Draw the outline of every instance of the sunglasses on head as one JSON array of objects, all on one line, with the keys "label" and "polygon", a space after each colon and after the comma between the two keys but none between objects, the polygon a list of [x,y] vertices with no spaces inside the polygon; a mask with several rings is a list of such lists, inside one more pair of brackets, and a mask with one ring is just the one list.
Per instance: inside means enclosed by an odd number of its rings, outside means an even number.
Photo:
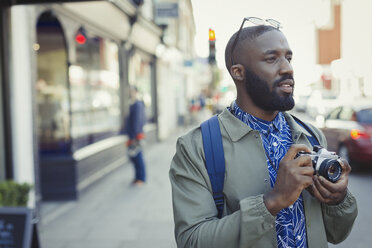
[{"label": "sunglasses on head", "polygon": [[281,23],[273,19],[263,19],[256,17],[245,17],[238,31],[235,39],[231,48],[231,54],[230,52],[232,66],[233,65],[234,65],[233,57],[233,53],[237,43],[242,29],[245,22],[247,21],[252,23],[256,25],[269,25],[279,30],[279,29],[282,28]]}]

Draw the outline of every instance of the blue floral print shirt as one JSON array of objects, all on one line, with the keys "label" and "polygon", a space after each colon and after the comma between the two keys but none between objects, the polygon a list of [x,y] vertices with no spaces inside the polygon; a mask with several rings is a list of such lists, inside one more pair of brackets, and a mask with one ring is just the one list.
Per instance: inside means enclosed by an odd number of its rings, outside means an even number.
[{"label": "blue floral print shirt", "polygon": [[[237,106],[236,102],[234,102],[232,108],[232,113],[239,119],[255,130],[259,131],[265,151],[270,178],[271,188],[275,185],[279,164],[282,159],[292,144],[291,131],[290,127],[286,121],[283,113],[279,112],[273,121],[269,122],[258,118],[245,112]],[[278,247],[280,248],[293,247],[299,247],[303,248],[307,247],[306,225],[305,218],[302,195],[301,195],[294,204],[287,208],[281,210],[276,217],[276,227]]]}]

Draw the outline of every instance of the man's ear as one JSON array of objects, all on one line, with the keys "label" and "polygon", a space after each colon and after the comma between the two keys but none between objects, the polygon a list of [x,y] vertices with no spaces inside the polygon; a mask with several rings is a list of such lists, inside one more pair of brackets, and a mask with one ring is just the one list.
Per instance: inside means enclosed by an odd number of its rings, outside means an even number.
[{"label": "man's ear", "polygon": [[230,73],[233,78],[234,79],[240,81],[242,81],[244,79],[245,71],[244,66],[240,64],[235,64],[237,65],[232,65],[230,69]]}]

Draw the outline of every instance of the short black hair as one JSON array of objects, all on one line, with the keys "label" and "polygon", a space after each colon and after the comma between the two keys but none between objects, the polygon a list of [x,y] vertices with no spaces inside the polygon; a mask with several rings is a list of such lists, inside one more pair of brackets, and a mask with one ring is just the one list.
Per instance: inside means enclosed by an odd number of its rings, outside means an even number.
[{"label": "short black hair", "polygon": [[241,49],[243,42],[241,42],[247,39],[252,40],[269,31],[275,30],[280,31],[280,30],[272,26],[268,25],[259,25],[257,26],[246,27],[241,30],[236,46],[234,50],[234,54],[232,54],[231,56],[231,49],[236,37],[238,33],[238,31],[233,34],[229,40],[226,46],[225,51],[225,61],[226,67],[229,72],[232,65],[231,57],[239,53],[237,52]]}]

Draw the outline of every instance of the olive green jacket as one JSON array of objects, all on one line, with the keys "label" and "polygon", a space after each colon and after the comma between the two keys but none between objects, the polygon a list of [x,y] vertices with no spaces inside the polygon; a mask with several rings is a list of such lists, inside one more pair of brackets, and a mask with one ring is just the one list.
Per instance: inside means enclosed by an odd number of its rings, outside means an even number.
[{"label": "olive green jacket", "polygon": [[[270,182],[264,149],[259,133],[232,115],[226,108],[219,116],[220,127],[223,141],[226,169],[224,187],[223,191],[225,199],[223,218],[218,219],[210,181],[205,166],[205,160],[200,127],[194,129],[184,136],[178,139],[176,153],[172,161],[170,171],[170,178],[172,189],[175,234],[178,247],[220,248],[249,247],[259,247],[264,248],[277,247],[275,219],[268,211],[263,201],[263,195],[271,190]],[[308,248],[317,248],[328,247],[328,242],[338,243],[344,240],[350,232],[357,214],[357,205],[355,199],[349,191],[342,203],[334,206],[322,204],[305,190],[302,194],[304,202],[308,243]],[[301,143],[312,147],[305,135],[310,135],[307,131],[297,124],[289,114],[284,113],[287,121],[292,129],[292,138],[295,143]],[[311,126],[322,146],[326,147],[326,141],[324,136],[316,127]]]}]

